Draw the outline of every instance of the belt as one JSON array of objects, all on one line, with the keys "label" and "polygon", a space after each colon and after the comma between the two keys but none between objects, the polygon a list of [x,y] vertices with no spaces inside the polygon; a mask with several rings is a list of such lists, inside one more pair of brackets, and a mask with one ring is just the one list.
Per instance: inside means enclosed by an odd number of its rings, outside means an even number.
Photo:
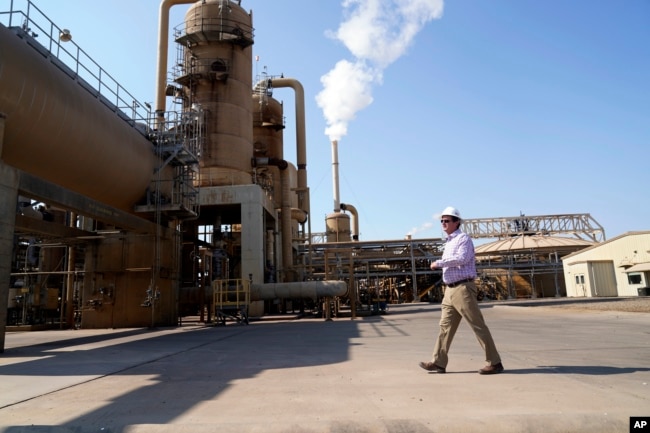
[{"label": "belt", "polygon": [[468,278],[466,279],[460,280],[455,282],[446,284],[446,286],[452,288],[457,286],[474,280],[476,278]]}]

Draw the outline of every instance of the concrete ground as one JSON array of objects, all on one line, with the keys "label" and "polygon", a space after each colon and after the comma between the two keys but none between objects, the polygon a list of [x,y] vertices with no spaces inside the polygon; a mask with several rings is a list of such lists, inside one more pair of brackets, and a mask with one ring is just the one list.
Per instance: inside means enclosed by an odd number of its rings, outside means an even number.
[{"label": "concrete ground", "polygon": [[206,432],[375,433],[475,432],[604,433],[628,432],[630,416],[650,416],[650,313],[557,309],[545,301],[522,303],[493,302],[480,304],[503,358],[505,373],[492,376],[480,376],[476,371],[484,365],[483,354],[469,327],[463,322],[453,344],[446,375],[428,373],[418,367],[418,361],[430,359],[440,315],[439,304],[407,304],[391,306],[387,314],[360,318],[311,319],[272,322],[264,321],[215,327],[190,324],[177,328],[49,331],[7,333],[5,353],[0,354],[0,432],[202,433]]}]

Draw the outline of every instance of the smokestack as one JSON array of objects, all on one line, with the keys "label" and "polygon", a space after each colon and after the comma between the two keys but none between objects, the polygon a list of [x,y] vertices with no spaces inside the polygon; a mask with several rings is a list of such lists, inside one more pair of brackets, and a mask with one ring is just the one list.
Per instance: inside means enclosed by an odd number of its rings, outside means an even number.
[{"label": "smokestack", "polygon": [[338,159],[338,141],[334,139],[331,143],[332,147],[332,169],[333,185],[334,207],[334,212],[340,212],[340,204],[339,181],[339,172],[338,168],[339,164]]}]

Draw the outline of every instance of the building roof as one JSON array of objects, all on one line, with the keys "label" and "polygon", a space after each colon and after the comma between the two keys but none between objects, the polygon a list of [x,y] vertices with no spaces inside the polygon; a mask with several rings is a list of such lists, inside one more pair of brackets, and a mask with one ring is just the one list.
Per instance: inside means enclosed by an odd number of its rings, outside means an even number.
[{"label": "building roof", "polygon": [[476,255],[507,252],[537,250],[554,251],[559,249],[564,250],[573,250],[585,248],[592,246],[594,242],[584,240],[580,239],[554,236],[542,236],[538,235],[528,236],[521,235],[481,245],[475,248]]},{"label": "building roof", "polygon": [[623,272],[627,273],[636,272],[641,272],[650,271],[650,262],[644,262],[646,263],[642,263],[636,264],[628,268]]},{"label": "building roof", "polygon": [[617,241],[626,237],[650,234],[650,231],[630,231],[625,233],[624,233],[608,240],[604,241],[600,243],[596,243],[589,247],[579,251],[577,251],[566,256],[562,259],[568,259],[575,255],[583,253],[596,248],[600,248],[604,245]]}]

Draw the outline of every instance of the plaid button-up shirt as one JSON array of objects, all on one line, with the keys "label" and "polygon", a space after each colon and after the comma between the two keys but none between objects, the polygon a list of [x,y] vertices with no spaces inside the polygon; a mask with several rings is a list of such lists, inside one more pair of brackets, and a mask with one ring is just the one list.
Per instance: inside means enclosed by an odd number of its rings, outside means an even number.
[{"label": "plaid button-up shirt", "polygon": [[474,247],[471,237],[458,229],[448,236],[441,259],[436,260],[436,266],[443,268],[443,279],[444,283],[449,284],[470,278],[476,278],[475,256]]}]

